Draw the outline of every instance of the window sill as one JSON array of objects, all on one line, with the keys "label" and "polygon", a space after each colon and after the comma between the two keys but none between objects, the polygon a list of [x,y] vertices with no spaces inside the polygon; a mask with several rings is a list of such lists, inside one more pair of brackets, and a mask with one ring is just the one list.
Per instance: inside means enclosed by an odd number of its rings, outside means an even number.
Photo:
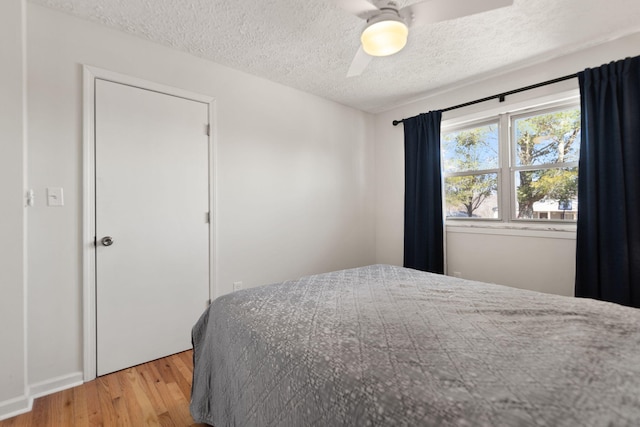
[{"label": "window sill", "polygon": [[495,235],[518,236],[545,238],[572,239],[575,240],[576,236],[576,224],[552,223],[511,222],[510,223],[500,222],[455,220],[445,222],[445,229],[447,233],[487,234]]}]

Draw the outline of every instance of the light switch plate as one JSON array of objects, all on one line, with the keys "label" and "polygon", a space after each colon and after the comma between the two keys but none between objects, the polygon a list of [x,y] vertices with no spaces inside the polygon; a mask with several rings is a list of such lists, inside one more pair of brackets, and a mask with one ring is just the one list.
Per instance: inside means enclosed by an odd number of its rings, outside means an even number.
[{"label": "light switch plate", "polygon": [[63,192],[63,188],[59,187],[48,187],[47,190],[47,206],[64,206]]},{"label": "light switch plate", "polygon": [[33,207],[35,203],[34,189],[30,189],[27,191],[26,198],[26,205],[29,207]]}]

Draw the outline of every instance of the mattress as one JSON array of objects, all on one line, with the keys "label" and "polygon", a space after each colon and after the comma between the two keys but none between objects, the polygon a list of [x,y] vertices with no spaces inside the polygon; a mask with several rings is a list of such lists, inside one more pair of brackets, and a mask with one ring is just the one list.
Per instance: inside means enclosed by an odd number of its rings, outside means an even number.
[{"label": "mattress", "polygon": [[232,293],[215,299],[193,328],[194,366],[190,411],[195,421],[222,427],[231,426],[640,426],[640,310],[593,300],[556,296],[491,284],[476,282],[386,265],[375,265],[306,277]]}]

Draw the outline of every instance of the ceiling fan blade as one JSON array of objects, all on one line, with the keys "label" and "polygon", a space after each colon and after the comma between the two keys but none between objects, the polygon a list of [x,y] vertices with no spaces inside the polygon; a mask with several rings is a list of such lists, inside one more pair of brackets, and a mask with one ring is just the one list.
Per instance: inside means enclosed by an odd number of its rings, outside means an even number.
[{"label": "ceiling fan blade", "polygon": [[335,3],[340,7],[346,11],[361,18],[366,20],[374,14],[380,11],[375,5],[366,0],[335,0]]},{"label": "ceiling fan blade", "polygon": [[372,56],[371,56],[364,52],[362,46],[360,46],[353,60],[347,73],[347,77],[352,77],[360,75],[372,60]]},{"label": "ceiling fan blade", "polygon": [[430,24],[438,22],[475,14],[499,8],[510,6],[513,4],[513,0],[427,0],[407,6],[399,11],[400,15],[404,17],[409,26]]}]

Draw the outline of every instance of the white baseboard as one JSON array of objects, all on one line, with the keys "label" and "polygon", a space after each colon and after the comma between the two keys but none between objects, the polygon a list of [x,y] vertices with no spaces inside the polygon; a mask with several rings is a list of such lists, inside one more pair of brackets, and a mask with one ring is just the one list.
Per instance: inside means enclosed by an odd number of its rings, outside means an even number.
[{"label": "white baseboard", "polygon": [[83,372],[76,372],[73,373],[30,385],[28,389],[29,397],[33,399],[80,385],[83,383]]},{"label": "white baseboard", "polygon": [[33,399],[26,396],[21,396],[16,398],[1,402],[0,403],[0,421],[6,419],[31,411],[32,407]]},{"label": "white baseboard", "polygon": [[83,384],[83,372],[78,372],[62,376],[34,384],[28,387],[28,395],[15,398],[0,403],[0,420],[7,419],[31,411],[34,399]]}]

